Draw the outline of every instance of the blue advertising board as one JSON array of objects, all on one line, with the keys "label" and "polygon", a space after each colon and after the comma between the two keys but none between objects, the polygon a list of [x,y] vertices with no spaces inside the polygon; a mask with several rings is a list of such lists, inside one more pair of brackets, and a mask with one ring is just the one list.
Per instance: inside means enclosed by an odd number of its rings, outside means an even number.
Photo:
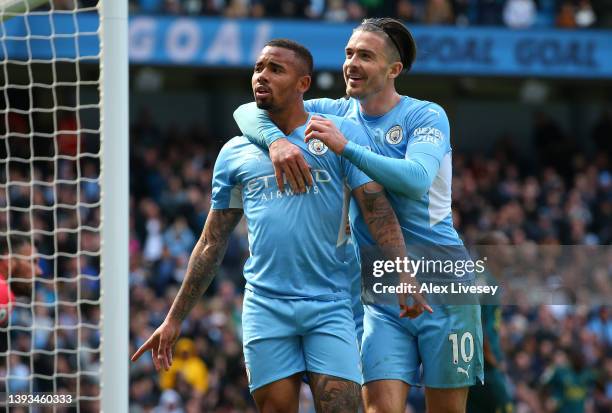
[{"label": "blue advertising board", "polygon": [[[598,78],[612,78],[612,31],[600,30],[561,30],[549,29],[515,30],[496,28],[421,26],[410,26],[417,43],[418,53],[413,72],[421,74]],[[129,29],[129,47],[130,61],[136,64],[250,68],[263,45],[272,38],[284,37],[293,39],[307,46],[314,55],[316,69],[322,70],[339,70],[345,57],[343,51],[354,25],[323,22],[284,20],[233,20],[217,18],[199,18],[137,15],[130,18]],[[6,46],[0,53],[0,58],[26,59],[29,54],[34,58],[47,59],[54,55],[60,58],[85,60],[97,59],[99,51],[97,38],[98,22],[96,16],[82,13],[76,17],[69,14],[56,14],[50,17],[42,15],[11,19],[2,25],[0,32]],[[80,35],[72,38],[77,27]]]}]

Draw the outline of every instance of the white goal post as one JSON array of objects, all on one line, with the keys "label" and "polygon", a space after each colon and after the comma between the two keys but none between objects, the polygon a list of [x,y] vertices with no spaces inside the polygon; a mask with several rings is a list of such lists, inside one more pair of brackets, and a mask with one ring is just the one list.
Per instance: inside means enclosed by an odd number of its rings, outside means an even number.
[{"label": "white goal post", "polygon": [[129,326],[129,263],[128,250],[129,228],[129,168],[128,41],[128,0],[98,0],[101,4],[101,54],[100,63],[102,134],[102,269],[102,412],[128,412],[129,374]]}]

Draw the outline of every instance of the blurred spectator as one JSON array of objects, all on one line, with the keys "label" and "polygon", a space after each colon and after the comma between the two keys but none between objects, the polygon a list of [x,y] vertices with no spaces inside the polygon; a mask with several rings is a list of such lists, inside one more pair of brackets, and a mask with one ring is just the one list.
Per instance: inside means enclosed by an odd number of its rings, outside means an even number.
[{"label": "blurred spectator", "polygon": [[397,10],[396,14],[398,19],[408,22],[414,22],[417,18],[416,5],[410,0],[399,0],[397,3]]},{"label": "blurred spectator", "polygon": [[508,27],[516,29],[529,27],[533,25],[536,19],[536,6],[533,0],[508,0],[505,5],[503,13],[503,18],[504,22]]},{"label": "blurred spectator", "polygon": [[545,372],[542,379],[545,386],[550,389],[551,397],[548,402],[547,408],[550,411],[561,413],[585,412],[585,402],[588,396],[592,393],[596,377],[595,373],[592,369],[586,368],[584,358],[579,349],[571,349],[558,356],[559,361],[556,366],[551,366],[547,372]]},{"label": "blurred spectator", "polygon": [[577,26],[583,28],[592,26],[596,22],[596,17],[594,11],[589,0],[580,0],[576,12],[575,19]]},{"label": "blurred spectator", "polygon": [[195,236],[188,226],[185,217],[178,217],[170,227],[164,232],[164,244],[170,249],[170,254],[174,257],[189,257],[195,244]]},{"label": "blurred spectator", "polygon": [[325,19],[330,21],[341,22],[346,21],[348,17],[348,13],[345,7],[343,0],[329,0],[327,10],[324,15]]},{"label": "blurred spectator", "polygon": [[79,152],[77,151],[83,152],[83,148],[84,142],[82,142],[82,137],[80,133],[77,118],[74,112],[70,111],[58,111],[57,115],[58,117],[58,129],[60,132],[57,136],[57,142],[59,153],[59,155],[74,156]]},{"label": "blurred spectator", "polygon": [[15,354],[9,355],[9,370],[10,374],[7,385],[7,391],[11,393],[24,393],[28,391],[29,387],[29,382],[30,370],[28,366],[22,362],[21,356]]},{"label": "blurred spectator", "polygon": [[396,11],[394,5],[395,1],[375,0],[348,0],[348,1],[359,5],[359,6],[363,11],[364,15],[368,17],[382,17],[393,16]]},{"label": "blurred spectator", "polygon": [[454,17],[452,8],[449,0],[427,0],[425,11],[425,17],[424,21],[428,24],[452,24],[454,21]]},{"label": "blurred spectator", "polygon": [[153,201],[145,199],[141,204],[146,220],[146,238],[145,238],[143,255],[145,259],[150,262],[156,261],[161,257],[164,246],[162,232],[162,223],[159,208]]},{"label": "blurred spectator", "polygon": [[556,23],[558,27],[567,29],[576,27],[576,9],[572,1],[568,0],[564,0],[562,4],[559,12],[557,16]]},{"label": "blurred spectator", "polygon": [[162,394],[160,398],[160,405],[156,407],[153,411],[153,413],[183,413],[184,411],[181,407],[182,404],[180,395],[175,391],[171,389],[166,389]]},{"label": "blurred spectator", "polygon": [[590,321],[588,325],[588,329],[602,342],[612,347],[612,318],[610,315],[610,309],[606,306],[601,306],[596,316]]},{"label": "blurred spectator", "polygon": [[200,393],[205,393],[208,388],[208,370],[204,361],[197,356],[194,342],[190,339],[186,338],[181,338],[176,344],[175,351],[175,355],[173,359],[173,363],[169,370],[160,372],[160,387],[163,389],[170,389],[175,387],[177,380],[181,377],[196,391]]},{"label": "blurred spectator", "polygon": [[248,1],[244,0],[230,0],[224,12],[224,16],[231,18],[243,18],[249,15]]}]

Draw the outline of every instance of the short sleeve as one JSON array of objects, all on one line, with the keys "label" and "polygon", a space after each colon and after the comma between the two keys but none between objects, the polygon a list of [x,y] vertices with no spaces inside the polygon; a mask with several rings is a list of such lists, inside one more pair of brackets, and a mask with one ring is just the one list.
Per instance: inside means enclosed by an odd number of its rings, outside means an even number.
[{"label": "short sleeve", "polygon": [[235,168],[236,163],[233,160],[235,148],[231,140],[220,151],[214,166],[212,185],[212,209],[225,209],[232,208],[243,209],[241,185],[235,181],[235,177],[236,173]]},{"label": "short sleeve", "polygon": [[[345,158],[341,156],[340,160],[347,183],[351,190],[352,190],[372,181],[372,179]],[[368,141],[366,137],[365,132],[361,126],[344,118],[339,128],[343,134],[348,140],[365,147],[369,149]]]},{"label": "short sleeve", "polygon": [[424,153],[432,156],[440,162],[446,153],[450,151],[450,130],[448,118],[444,110],[438,105],[432,103],[423,107],[422,112],[413,123],[410,128],[411,134],[409,138],[406,150],[406,158],[409,158],[411,154]]}]

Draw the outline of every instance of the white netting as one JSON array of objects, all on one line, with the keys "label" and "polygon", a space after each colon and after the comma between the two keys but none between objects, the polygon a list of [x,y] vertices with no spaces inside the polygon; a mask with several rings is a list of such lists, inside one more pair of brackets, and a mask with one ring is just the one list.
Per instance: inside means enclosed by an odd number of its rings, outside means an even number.
[{"label": "white netting", "polygon": [[[36,0],[25,2],[0,0],[0,137],[0,243],[19,236],[28,238],[38,247],[38,255],[27,255],[13,242],[8,242],[8,251],[0,257],[7,269],[3,275],[19,294],[6,321],[0,327],[0,340],[6,341],[0,350],[0,392],[17,393],[71,393],[78,397],[76,412],[99,411],[100,387],[100,183],[100,126],[99,15],[96,0],[49,0],[33,10]],[[33,275],[35,279],[30,292],[23,294],[24,284],[16,284],[19,278],[26,279]],[[41,274],[36,272],[35,258],[40,258]]]}]

